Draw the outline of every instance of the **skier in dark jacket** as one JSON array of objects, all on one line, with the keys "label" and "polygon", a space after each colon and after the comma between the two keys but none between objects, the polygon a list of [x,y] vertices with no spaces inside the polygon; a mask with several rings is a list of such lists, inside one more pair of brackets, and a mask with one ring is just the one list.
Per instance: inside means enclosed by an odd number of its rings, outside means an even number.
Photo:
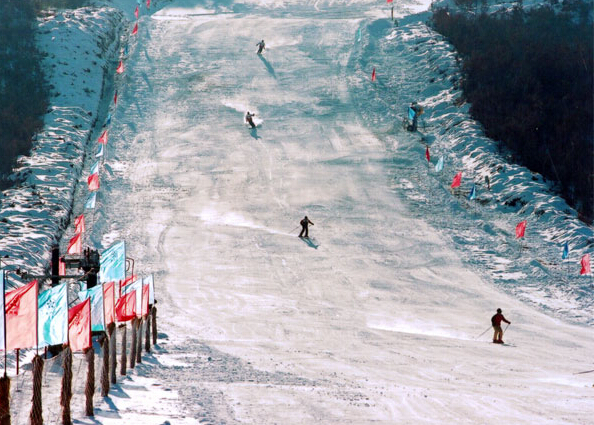
[{"label": "skier in dark jacket", "polygon": [[502,315],[502,311],[499,307],[497,310],[497,314],[494,315],[491,320],[494,331],[493,343],[498,343],[502,344],[504,343],[502,339],[503,332],[501,328],[501,321],[505,322],[508,324],[512,324]]},{"label": "skier in dark jacket", "polygon": [[303,237],[308,238],[308,226],[309,224],[314,225],[314,223],[309,220],[307,216],[305,216],[300,222],[300,224],[302,227],[299,237]]},{"label": "skier in dark jacket", "polygon": [[250,124],[251,128],[255,128],[256,126],[254,122],[253,121],[253,117],[257,114],[253,113],[250,113],[248,110],[245,117],[245,119],[248,124]]},{"label": "skier in dark jacket", "polygon": [[257,54],[261,54],[265,47],[265,45],[264,40],[261,40],[260,42],[256,44],[258,46],[258,50]]}]

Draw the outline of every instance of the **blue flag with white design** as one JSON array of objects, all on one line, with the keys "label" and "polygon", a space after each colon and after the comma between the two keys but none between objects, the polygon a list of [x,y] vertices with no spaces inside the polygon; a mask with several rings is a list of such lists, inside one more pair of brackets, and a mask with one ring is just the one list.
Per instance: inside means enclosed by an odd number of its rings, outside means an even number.
[{"label": "blue flag with white design", "polygon": [[415,110],[413,110],[410,106],[408,109],[408,118],[409,120],[413,120],[416,114]]},{"label": "blue flag with white design", "polygon": [[38,297],[38,347],[43,347],[53,345],[62,344],[68,342],[68,303],[67,284],[63,283],[49,289],[41,293]]},{"label": "blue flag with white design", "polygon": [[444,159],[441,155],[436,165],[435,166],[435,171],[438,172],[442,171],[443,169],[444,163]]},{"label": "blue flag with white design", "polygon": [[92,192],[87,199],[85,203],[85,209],[95,209],[96,197],[97,192]]},{"label": "blue flag with white design", "polygon": [[360,42],[361,40],[361,28],[358,29],[357,38],[357,42]]},{"label": "blue flag with white design", "polygon": [[102,253],[100,259],[100,282],[107,283],[112,281],[117,282],[125,279],[126,275],[125,261],[126,259],[125,246],[125,242],[121,241],[114,244]]},{"label": "blue flag with white design", "polygon": [[99,144],[98,149],[98,151],[96,155],[94,156],[98,158],[103,156],[103,146],[104,146],[103,144]]},{"label": "blue flag with white design", "polygon": [[90,289],[78,292],[78,296],[81,301],[83,301],[90,297],[91,300],[91,331],[103,331],[107,328],[105,327],[104,310],[103,287],[104,285],[100,284]]},{"label": "blue flag with white design", "polygon": [[108,113],[108,114],[105,125],[106,127],[110,125],[111,121],[111,113]]},{"label": "blue flag with white design", "polygon": [[563,260],[567,259],[569,255],[569,251],[568,242],[565,242],[563,249],[562,258]]},{"label": "blue flag with white design", "polygon": [[469,200],[473,200],[476,199],[476,186],[473,184],[472,188],[468,197]]},{"label": "blue flag with white design", "polygon": [[155,303],[154,292],[154,278],[152,274],[142,279],[143,285],[148,285],[149,287],[149,305],[153,305]]}]

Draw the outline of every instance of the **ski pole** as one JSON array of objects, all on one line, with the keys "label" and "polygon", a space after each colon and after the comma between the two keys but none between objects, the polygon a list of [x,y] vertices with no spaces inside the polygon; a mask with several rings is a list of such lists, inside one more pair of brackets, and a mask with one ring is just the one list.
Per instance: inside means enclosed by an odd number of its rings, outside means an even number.
[{"label": "ski pole", "polygon": [[487,329],[478,336],[474,339],[477,339],[479,338],[486,333],[490,328],[491,330],[491,326],[490,325]]},{"label": "ski pole", "polygon": [[506,333],[505,332],[509,326],[510,325],[509,322],[504,330],[503,329],[502,336]]}]

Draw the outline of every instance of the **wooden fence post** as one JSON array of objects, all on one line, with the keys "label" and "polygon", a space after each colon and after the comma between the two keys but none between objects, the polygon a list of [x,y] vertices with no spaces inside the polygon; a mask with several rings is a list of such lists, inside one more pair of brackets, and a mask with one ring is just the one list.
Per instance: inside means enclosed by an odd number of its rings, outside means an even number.
[{"label": "wooden fence post", "polygon": [[87,378],[85,388],[85,396],[86,400],[85,407],[85,412],[86,416],[94,416],[93,399],[95,388],[95,382],[94,355],[95,353],[92,345],[86,349],[84,353],[86,358],[88,367],[87,372]]},{"label": "wooden fence post", "polygon": [[137,325],[138,323],[138,329],[137,336],[138,342],[137,340],[136,361],[138,363],[142,363],[142,325],[143,323],[142,318],[138,318]]},{"label": "wooden fence post", "polygon": [[62,352],[63,358],[63,367],[62,386],[60,402],[62,409],[62,425],[71,425],[72,423],[71,419],[70,402],[72,395],[72,354],[70,347],[66,346]]},{"label": "wooden fence post", "polygon": [[146,314],[144,318],[145,326],[145,352],[150,353],[150,318],[151,320],[150,314]]},{"label": "wooden fence post", "polygon": [[153,305],[152,312],[152,334],[153,344],[154,346],[157,342],[157,310],[156,306]]},{"label": "wooden fence post", "polygon": [[110,390],[109,369],[110,361],[109,342],[107,334],[105,334],[100,338],[103,356],[102,368],[101,377],[101,395],[106,398]]},{"label": "wooden fence post", "polygon": [[32,407],[30,413],[30,425],[43,425],[42,404],[42,394],[41,389],[42,385],[43,369],[44,363],[42,357],[38,355],[35,355],[32,360],[33,366],[33,384]]},{"label": "wooden fence post", "polygon": [[116,347],[117,343],[116,327],[115,323],[110,323],[108,326],[109,343],[110,359],[110,380],[111,384],[116,384],[117,380],[116,379],[117,357]]},{"label": "wooden fence post", "polygon": [[139,320],[135,317],[132,321],[131,323],[132,331],[131,346],[130,353],[130,362],[129,367],[133,369],[134,368],[135,368],[136,357],[137,339],[137,320]]},{"label": "wooden fence post", "polygon": [[0,380],[0,425],[11,425],[10,406],[10,378],[5,374]]},{"label": "wooden fence post", "polygon": [[120,370],[120,375],[126,376],[126,368],[127,358],[126,354],[127,346],[126,348],[127,343],[126,338],[126,324],[124,323],[121,328],[122,330],[123,328],[122,335],[121,351]]}]

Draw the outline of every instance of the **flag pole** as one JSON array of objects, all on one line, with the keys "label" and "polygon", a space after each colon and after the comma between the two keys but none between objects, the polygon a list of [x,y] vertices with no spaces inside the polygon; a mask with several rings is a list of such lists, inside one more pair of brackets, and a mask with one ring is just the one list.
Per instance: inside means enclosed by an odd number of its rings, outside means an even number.
[{"label": "flag pole", "polygon": [[5,310],[6,312],[5,303],[5,295],[6,277],[5,270],[2,270],[2,303],[3,309],[2,313],[3,317],[3,337],[4,347],[3,345],[4,353],[4,377],[8,376],[7,375],[7,368],[6,370],[7,362],[6,337],[6,317]]}]

